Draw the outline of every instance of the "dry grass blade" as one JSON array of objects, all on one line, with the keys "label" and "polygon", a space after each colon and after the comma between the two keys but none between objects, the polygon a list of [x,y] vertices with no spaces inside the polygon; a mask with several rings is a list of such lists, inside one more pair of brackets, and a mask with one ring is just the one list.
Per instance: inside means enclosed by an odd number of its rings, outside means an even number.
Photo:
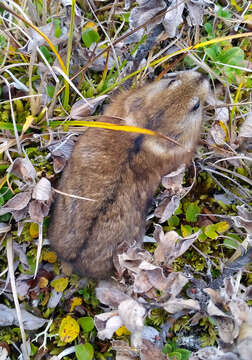
[{"label": "dry grass blade", "polygon": [[11,285],[14,302],[17,314],[23,345],[23,349],[24,353],[23,354],[24,360],[29,360],[28,350],[27,348],[26,337],[23,324],[21,312],[17,294],[15,280],[13,262],[13,252],[12,239],[10,236],[7,240],[7,252],[8,266]]}]

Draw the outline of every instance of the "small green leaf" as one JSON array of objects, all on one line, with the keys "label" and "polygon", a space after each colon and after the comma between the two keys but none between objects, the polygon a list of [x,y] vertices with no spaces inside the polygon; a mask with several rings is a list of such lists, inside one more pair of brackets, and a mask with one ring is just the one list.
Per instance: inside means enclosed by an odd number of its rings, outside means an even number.
[{"label": "small green leaf", "polygon": [[84,332],[91,332],[93,330],[94,326],[94,321],[92,317],[82,317],[78,319],[78,323],[79,323]]},{"label": "small green leaf", "polygon": [[192,233],[192,227],[189,225],[185,225],[181,224],[181,232],[183,237],[186,237],[191,235]]},{"label": "small green leaf", "polygon": [[209,56],[211,60],[216,61],[218,60],[218,53],[217,48],[219,48],[215,46],[212,46],[208,47],[204,49],[205,53]]},{"label": "small green leaf", "polygon": [[204,242],[207,238],[207,235],[202,232],[203,233],[199,234],[198,239],[200,242]]},{"label": "small green leaf", "polygon": [[174,352],[169,353],[169,358],[171,359],[182,360],[182,356],[178,351],[174,351]]},{"label": "small green leaf", "polygon": [[36,347],[32,342],[30,343],[31,351],[30,355],[32,356],[36,354],[38,349],[37,345]]},{"label": "small green leaf", "polygon": [[241,65],[244,60],[244,54],[243,50],[238,47],[233,47],[223,52],[223,54],[219,57],[219,61],[223,63],[233,65],[237,65],[237,66]]},{"label": "small green leaf", "polygon": [[199,207],[194,203],[190,203],[186,210],[186,220],[189,222],[196,222],[197,220],[197,218],[201,211]]},{"label": "small green leaf", "polygon": [[55,86],[51,85],[47,85],[47,92],[50,97],[53,98],[54,93],[55,89]]},{"label": "small green leaf", "polygon": [[218,237],[218,233],[216,231],[216,225],[214,224],[209,224],[211,225],[207,225],[204,230],[204,233],[211,239],[216,239]]},{"label": "small green leaf", "polygon": [[48,62],[50,63],[48,64],[52,64],[53,60],[51,56],[50,52],[46,46],[42,45],[41,47],[40,45],[40,49],[43,54]]},{"label": "small green leaf", "polygon": [[221,7],[220,6],[217,12],[217,15],[223,18],[228,19],[232,17],[232,13],[228,10],[225,9],[225,10]]},{"label": "small green leaf", "polygon": [[216,228],[216,230],[220,235],[220,233],[224,233],[226,231],[230,228],[230,225],[225,221],[221,221],[223,222],[219,222],[215,224]]},{"label": "small green leaf", "polygon": [[175,215],[171,216],[168,220],[169,227],[170,226],[172,226],[177,227],[179,224],[179,218]]},{"label": "small green leaf", "polygon": [[224,246],[230,249],[238,249],[240,247],[238,242],[234,239],[226,238],[223,243]]},{"label": "small green leaf", "polygon": [[90,343],[87,343],[83,344],[85,345],[81,344],[75,346],[75,350],[76,356],[78,360],[92,360],[94,355],[94,351],[93,347]]},{"label": "small green leaf", "polygon": [[98,43],[100,38],[98,33],[94,30],[91,28],[89,28],[82,32],[82,41],[84,42],[85,46],[89,48],[93,42]]},{"label": "small green leaf", "polygon": [[55,37],[59,38],[61,36],[62,32],[60,25],[61,23],[60,19],[55,19],[53,20],[54,22],[55,28],[54,33]]},{"label": "small green leaf", "polygon": [[168,344],[165,344],[163,349],[163,353],[166,354],[171,353],[169,352],[173,351],[173,348],[171,344],[167,343]]},{"label": "small green leaf", "polygon": [[212,24],[208,22],[206,23],[205,23],[204,27],[206,32],[208,33],[209,34],[207,35],[212,34]]}]

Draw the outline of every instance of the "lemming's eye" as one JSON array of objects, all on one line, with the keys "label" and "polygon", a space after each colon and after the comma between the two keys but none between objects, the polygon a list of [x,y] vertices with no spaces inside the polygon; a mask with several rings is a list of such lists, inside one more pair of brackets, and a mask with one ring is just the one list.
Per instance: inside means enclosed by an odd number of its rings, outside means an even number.
[{"label": "lemming's eye", "polygon": [[169,86],[174,83],[175,81],[176,83],[176,79],[172,79],[167,85],[167,87],[171,87]]},{"label": "lemming's eye", "polygon": [[193,106],[191,110],[193,112],[197,110],[200,106],[200,100],[198,100]]}]

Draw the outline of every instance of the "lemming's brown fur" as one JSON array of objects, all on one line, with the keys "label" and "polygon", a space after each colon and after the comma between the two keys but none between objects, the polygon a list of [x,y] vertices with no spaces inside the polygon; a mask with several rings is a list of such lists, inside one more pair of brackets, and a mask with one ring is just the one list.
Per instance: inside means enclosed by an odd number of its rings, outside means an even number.
[{"label": "lemming's brown fur", "polygon": [[[121,93],[106,110],[104,121],[118,123],[120,121],[106,116],[114,116],[122,118],[121,124],[133,125],[155,130],[172,138],[178,142],[184,147],[179,147],[166,140],[146,135],[93,128],[89,128],[79,139],[74,149],[72,157],[63,173],[59,188],[63,192],[97,200],[93,202],[76,199],[67,196],[57,195],[52,214],[52,220],[49,230],[49,238],[52,245],[62,260],[72,265],[75,271],[86,277],[98,279],[110,276],[113,271],[112,256],[118,246],[124,242],[131,245],[134,241],[141,242],[145,229],[145,219],[150,202],[160,182],[161,176],[175,170],[180,164],[190,162],[199,137],[202,114],[202,106],[208,93],[208,81],[202,76],[195,72],[185,72],[178,76],[174,82],[170,80],[162,80],[139,89]],[[196,103],[200,101],[198,109]]]}]

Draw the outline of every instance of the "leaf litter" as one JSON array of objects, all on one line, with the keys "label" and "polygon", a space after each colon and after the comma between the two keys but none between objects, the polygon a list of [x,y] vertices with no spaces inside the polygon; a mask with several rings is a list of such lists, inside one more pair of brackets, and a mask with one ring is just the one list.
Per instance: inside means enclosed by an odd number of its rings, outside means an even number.
[{"label": "leaf litter", "polygon": [[[113,282],[101,283],[94,289],[94,284],[80,281],[73,273],[68,279],[63,275],[55,254],[50,256],[44,252],[48,245],[45,232],[52,196],[51,179],[63,169],[70,157],[78,132],[69,132],[68,126],[53,130],[47,126],[51,120],[65,119],[68,112],[73,120],[82,118],[101,110],[100,106],[107,97],[104,93],[128,74],[130,61],[137,68],[155,59],[156,53],[166,51],[167,39],[172,39],[177,49],[182,48],[177,39],[182,36],[184,44],[191,45],[184,27],[189,27],[205,41],[221,35],[221,27],[229,32],[227,21],[245,17],[247,10],[233,4],[225,8],[208,1],[169,2],[150,0],[140,0],[136,3],[124,1],[126,10],[117,5],[92,2],[93,9],[99,14],[100,7],[109,5],[108,18],[98,18],[116,42],[112,51],[103,49],[111,42],[102,33],[99,21],[93,26],[99,29],[99,40],[86,47],[81,43],[82,31],[89,20],[76,7],[76,19],[71,68],[72,76],[83,66],[84,71],[73,80],[87,101],[77,99],[73,93],[68,107],[63,108],[62,99],[54,100],[54,110],[43,124],[40,115],[21,130],[37,136],[19,137],[25,149],[21,158],[16,152],[12,129],[6,119],[12,115],[8,107],[2,107],[2,120],[8,127],[2,130],[2,143],[4,154],[0,165],[10,165],[1,182],[1,220],[3,227],[1,234],[1,260],[5,258],[5,246],[7,231],[12,227],[16,287],[19,298],[24,328],[31,331],[46,326],[42,336],[35,337],[33,352],[39,356],[39,346],[48,346],[45,354],[59,358],[76,353],[75,347],[65,347],[73,341],[87,343],[98,353],[113,357],[106,339],[111,339],[117,359],[166,359],[168,355],[161,352],[171,336],[184,339],[192,331],[200,344],[207,347],[194,349],[189,359],[232,359],[249,360],[251,356],[251,278],[249,268],[251,261],[251,192],[248,186],[251,175],[251,112],[247,105],[236,106],[234,112],[226,103],[245,102],[250,84],[246,78],[240,94],[238,90],[243,75],[240,69],[229,67],[231,60],[227,58],[227,50],[233,50],[232,62],[238,53],[227,40],[225,45],[214,44],[195,53],[209,70],[226,84],[220,90],[216,89],[209,101],[203,132],[204,142],[196,153],[194,171],[182,168],[165,176],[148,218],[148,228],[144,248],[132,247],[115,254],[114,261],[117,273]],[[40,73],[35,72],[35,63],[31,61],[29,74],[10,67],[6,72],[16,86],[8,94],[7,98],[21,96],[17,88],[28,94],[29,80],[35,92],[40,90],[47,105],[51,103],[55,84],[48,66],[56,61],[45,40],[34,29],[27,33],[28,42],[19,39],[19,50],[33,57],[39,45],[48,64],[44,65],[42,57],[36,59]],[[56,11],[54,21],[45,23],[45,14],[32,2],[28,2],[27,14],[41,31],[58,47],[59,54],[65,59],[68,28],[70,21],[70,5],[56,5],[49,10]],[[14,341],[20,346],[20,337],[7,329],[11,325],[20,326],[13,303],[6,260],[1,269],[0,293],[4,302],[1,309],[0,325],[8,327],[0,335],[12,345]],[[15,114],[19,125],[25,124],[30,113],[29,102],[14,101]],[[88,333],[82,333],[77,320],[79,314],[94,317],[96,329]],[[163,71],[163,67],[154,66],[146,69],[144,76],[152,77]],[[83,302],[73,308],[69,305],[75,293],[82,296]],[[247,56],[250,46],[245,41],[240,44],[240,51]],[[13,64],[12,54],[6,51],[5,65]],[[190,60],[186,58],[182,68],[190,68]],[[227,63],[224,69],[219,65],[226,56]],[[210,24],[213,17],[219,25],[215,28]],[[230,252],[231,238],[237,246]],[[220,223],[227,224],[224,230],[220,231]],[[145,26],[137,31],[133,30],[145,22]],[[16,356],[17,350],[11,345],[12,353]],[[32,338],[34,333],[27,331],[28,337]],[[213,62],[213,56],[222,57]],[[242,22],[244,31],[248,23]],[[37,223],[37,231],[31,228]],[[223,201],[225,196],[232,201]],[[9,30],[7,20],[4,25]],[[216,348],[216,338],[220,344]]]}]

